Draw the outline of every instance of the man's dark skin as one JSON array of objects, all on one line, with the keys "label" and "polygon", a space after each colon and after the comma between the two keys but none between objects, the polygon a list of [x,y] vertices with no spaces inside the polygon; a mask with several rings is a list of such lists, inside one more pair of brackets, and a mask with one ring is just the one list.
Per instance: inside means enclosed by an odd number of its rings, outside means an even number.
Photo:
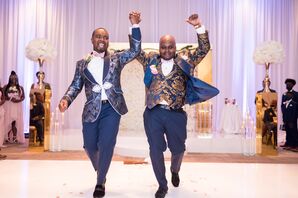
[{"label": "man's dark skin", "polygon": [[99,53],[106,52],[107,49],[109,45],[109,35],[107,31],[103,28],[99,28],[95,30],[92,35],[91,41],[93,45],[93,50]]},{"label": "man's dark skin", "polygon": [[[165,35],[161,37],[159,43],[159,54],[161,59],[168,60],[175,58],[176,54],[176,43],[175,38],[171,35]],[[201,23],[199,18],[197,14],[194,14],[190,16],[186,21],[197,29],[197,28],[201,27]],[[172,172],[172,182],[175,187],[178,187],[180,181],[179,174],[175,172]],[[155,194],[155,197],[158,198],[164,198],[167,193],[167,189],[159,188]]]},{"label": "man's dark skin", "polygon": [[[99,53],[102,53],[107,51],[109,44],[109,34],[107,30],[103,28],[97,28],[92,34],[91,41],[93,46],[93,50]],[[133,11],[129,13],[129,18],[131,22],[131,24],[138,24],[141,22],[140,13],[141,12]],[[64,112],[68,107],[68,102],[64,99],[62,99],[59,104],[59,108],[61,112]]]},{"label": "man's dark skin", "polygon": [[288,91],[292,90],[292,89],[294,86],[295,85],[291,82],[287,82],[286,84],[286,88]]},{"label": "man's dark skin", "polygon": [[[176,51],[176,42],[174,37],[170,35],[165,35],[160,38],[159,47],[159,49],[160,57],[164,59],[165,60],[169,60],[175,57]],[[185,21],[192,25],[196,27],[200,27],[201,25],[201,23],[199,19],[197,14],[194,14],[192,15]]]},{"label": "man's dark skin", "polygon": [[159,50],[161,58],[163,58],[165,60],[169,60],[175,57],[176,51],[176,45],[175,38],[173,36],[169,35],[166,35],[162,37],[161,36],[160,41]]}]

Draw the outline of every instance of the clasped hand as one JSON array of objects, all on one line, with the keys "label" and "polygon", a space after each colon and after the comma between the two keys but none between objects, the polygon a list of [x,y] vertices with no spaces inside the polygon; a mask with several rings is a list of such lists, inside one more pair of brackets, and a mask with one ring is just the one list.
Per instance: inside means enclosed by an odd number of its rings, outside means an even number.
[{"label": "clasped hand", "polygon": [[141,17],[141,13],[137,11],[131,11],[129,14],[129,19],[132,25],[137,24],[139,24],[141,22],[141,18],[139,17]]}]

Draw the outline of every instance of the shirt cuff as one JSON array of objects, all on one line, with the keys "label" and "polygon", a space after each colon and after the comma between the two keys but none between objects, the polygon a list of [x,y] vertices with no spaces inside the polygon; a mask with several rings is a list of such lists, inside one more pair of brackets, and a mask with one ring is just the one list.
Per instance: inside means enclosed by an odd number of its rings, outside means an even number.
[{"label": "shirt cuff", "polygon": [[140,27],[139,24],[134,24],[130,27],[129,28],[129,33],[131,36],[132,32],[132,28],[139,28]]},{"label": "shirt cuff", "polygon": [[207,31],[206,30],[204,25],[200,25],[202,26],[196,29],[197,34],[203,34]]}]

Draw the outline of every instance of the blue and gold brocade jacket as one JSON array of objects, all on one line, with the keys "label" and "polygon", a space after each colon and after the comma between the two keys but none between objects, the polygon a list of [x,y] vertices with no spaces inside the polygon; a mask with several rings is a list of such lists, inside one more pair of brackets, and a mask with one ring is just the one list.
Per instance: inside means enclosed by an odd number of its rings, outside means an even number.
[{"label": "blue and gold brocade jacket", "polygon": [[[103,84],[107,83],[112,86],[105,90],[108,100],[111,105],[118,114],[123,115],[128,112],[128,111],[121,87],[120,78],[121,72],[125,65],[136,57],[140,53],[141,49],[141,35],[140,28],[132,28],[131,42],[130,49],[122,52],[112,54],[106,53],[104,59]],[[101,109],[101,91],[95,91],[94,86],[99,86],[98,84],[88,69],[88,61],[84,59],[77,61],[74,77],[69,87],[63,97],[64,100],[65,98],[68,102],[68,107],[82,90],[83,86],[85,86],[85,93],[87,101],[85,103],[82,115],[82,122],[94,122],[98,117],[100,113]]]},{"label": "blue and gold brocade jacket", "polygon": [[[200,63],[206,55],[210,49],[210,45],[208,36],[208,32],[202,34],[197,34],[198,40],[198,47],[194,52],[190,54],[187,60],[185,60],[177,54],[174,60],[174,64],[173,69],[169,75],[162,80],[163,76],[161,68],[161,60],[159,54],[155,53],[146,54],[143,50],[137,58],[137,60],[142,64],[145,73],[144,77],[144,81],[146,88],[146,106],[150,109],[157,105],[163,99],[168,103],[171,108],[175,109],[179,109],[185,104],[194,104],[199,102],[203,102],[215,96],[219,93],[219,90],[211,85],[193,76],[194,70],[196,65]],[[153,64],[155,66],[158,72],[156,75],[152,73],[150,68]]]}]

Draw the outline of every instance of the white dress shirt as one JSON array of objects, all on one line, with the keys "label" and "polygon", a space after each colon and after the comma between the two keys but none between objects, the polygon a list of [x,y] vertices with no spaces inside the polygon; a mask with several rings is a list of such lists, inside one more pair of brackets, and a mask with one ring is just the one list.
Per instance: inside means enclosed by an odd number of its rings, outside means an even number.
[{"label": "white dress shirt", "polygon": [[103,77],[104,63],[104,59],[101,57],[93,57],[89,63],[88,65],[88,69],[97,83],[100,85],[101,89],[101,100],[107,100],[107,96],[103,87]]}]

